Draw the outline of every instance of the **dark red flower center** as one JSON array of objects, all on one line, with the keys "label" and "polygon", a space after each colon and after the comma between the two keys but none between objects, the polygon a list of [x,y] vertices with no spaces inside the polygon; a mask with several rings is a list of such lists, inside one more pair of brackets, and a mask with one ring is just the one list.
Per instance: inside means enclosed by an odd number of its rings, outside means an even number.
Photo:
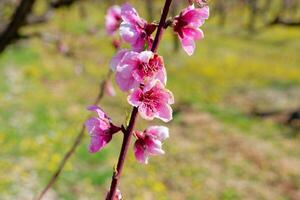
[{"label": "dark red flower center", "polygon": [[140,77],[151,77],[160,70],[161,70],[162,66],[163,66],[163,62],[161,58],[157,54],[153,54],[155,55],[150,59],[148,63],[143,62],[139,63],[138,68]]},{"label": "dark red flower center", "polygon": [[186,26],[188,25],[188,21],[187,23],[186,21],[181,18],[183,17],[178,16],[180,17],[177,17],[174,21],[174,23],[173,30],[178,33],[181,38],[183,38],[183,34],[182,29]]}]

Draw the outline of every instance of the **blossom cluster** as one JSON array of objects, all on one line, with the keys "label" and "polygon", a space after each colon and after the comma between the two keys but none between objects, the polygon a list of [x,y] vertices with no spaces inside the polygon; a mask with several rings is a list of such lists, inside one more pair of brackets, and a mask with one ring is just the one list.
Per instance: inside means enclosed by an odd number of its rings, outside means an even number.
[{"label": "blossom cluster", "polygon": [[[115,79],[117,84],[121,91],[128,93],[127,101],[131,105],[137,108],[140,116],[146,120],[152,120],[156,118],[166,122],[172,121],[172,110],[171,106],[174,102],[174,98],[172,92],[166,89],[167,79],[167,75],[163,57],[151,50],[154,41],[153,34],[157,28],[157,24],[149,22],[139,16],[138,12],[127,3],[121,6],[112,6],[108,11],[106,17],[106,30],[109,35],[114,36],[118,30],[122,41],[129,44],[130,49],[122,49],[117,52],[110,62],[110,69],[115,72]],[[209,10],[207,6],[201,7],[190,5],[173,18],[169,24],[174,32],[178,37],[185,52],[189,55],[194,54],[195,45],[195,41],[204,38],[203,31],[199,28],[209,16]],[[138,162],[147,164],[149,156],[165,154],[162,148],[163,141],[169,137],[169,131],[167,127],[163,126],[151,126],[143,131],[134,130],[133,134],[136,139],[134,146],[134,153]],[[87,108],[91,111],[96,112],[97,116],[89,119],[85,123],[91,138],[91,142],[88,150],[93,153],[102,149],[105,145],[111,141],[113,134],[121,131],[124,127],[119,127],[113,124],[112,120],[106,115],[102,109],[96,106],[91,106]]]}]

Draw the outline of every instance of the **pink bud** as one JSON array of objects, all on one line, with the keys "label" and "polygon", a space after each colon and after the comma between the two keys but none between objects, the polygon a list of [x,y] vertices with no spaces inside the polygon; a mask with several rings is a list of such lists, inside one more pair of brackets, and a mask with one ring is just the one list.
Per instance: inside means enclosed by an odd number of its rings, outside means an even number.
[{"label": "pink bud", "polygon": [[105,17],[105,23],[106,31],[108,35],[113,35],[119,27],[122,20],[121,17],[121,8],[118,6],[116,5],[109,8]]},{"label": "pink bud", "polygon": [[117,51],[119,49],[121,45],[121,41],[117,39],[114,39],[112,42],[112,44]]}]

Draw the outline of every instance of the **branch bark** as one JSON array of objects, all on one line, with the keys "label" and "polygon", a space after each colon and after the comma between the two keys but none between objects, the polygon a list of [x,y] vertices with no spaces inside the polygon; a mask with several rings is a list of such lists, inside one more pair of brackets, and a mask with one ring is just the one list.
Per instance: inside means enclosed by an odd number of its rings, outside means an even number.
[{"label": "branch bark", "polygon": [[[128,127],[126,129],[124,135],[121,149],[116,169],[114,169],[114,170],[111,183],[110,190],[106,198],[106,200],[114,200],[117,188],[121,175],[124,164],[129,146],[130,144],[136,120],[138,111],[138,107],[133,107],[131,114],[131,116]],[[161,39],[165,24],[167,16],[168,16],[170,6],[172,2],[172,0],[166,0],[158,27],[154,41],[151,50],[153,52],[157,52],[158,46]]]},{"label": "branch bark", "polygon": [[300,26],[300,20],[298,21],[285,20],[281,18],[278,16],[273,20],[273,21],[269,23],[269,26],[274,25],[281,25],[288,26],[292,26],[297,27],[295,26]]},{"label": "branch bark", "polygon": [[54,8],[64,7],[68,7],[70,6],[77,1],[79,0],[53,0],[50,2],[50,6]]},{"label": "branch bark", "polygon": [[35,0],[22,0],[19,5],[16,9],[9,24],[8,24],[6,28],[0,35],[0,54],[14,39],[18,38],[20,29],[25,23],[28,16],[31,12],[33,6],[35,2]]}]

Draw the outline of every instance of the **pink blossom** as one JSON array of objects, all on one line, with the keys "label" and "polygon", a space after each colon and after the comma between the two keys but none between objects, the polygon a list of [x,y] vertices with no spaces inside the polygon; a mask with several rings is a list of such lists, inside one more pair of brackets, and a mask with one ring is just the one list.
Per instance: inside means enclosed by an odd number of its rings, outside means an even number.
[{"label": "pink blossom", "polygon": [[89,105],[88,110],[96,112],[98,116],[97,117],[93,117],[87,120],[85,123],[86,128],[87,128],[91,138],[91,142],[89,146],[89,150],[92,154],[100,150],[108,143],[109,143],[112,138],[112,135],[120,130],[120,128],[115,126],[111,123],[111,119],[104,113],[102,109],[96,106],[90,106]]},{"label": "pink blossom", "polygon": [[113,35],[119,27],[122,19],[121,16],[121,8],[119,6],[115,5],[109,8],[107,13],[105,17],[105,23],[106,31],[108,35]]},{"label": "pink blossom", "polygon": [[111,61],[111,68],[116,70],[116,81],[119,86],[121,90],[126,91],[135,88],[141,84],[146,84],[150,81],[156,79],[160,81],[165,85],[166,83],[166,72],[163,61],[162,57],[150,51],[144,51],[139,53],[132,51],[121,50],[117,54]]},{"label": "pink blossom", "polygon": [[161,126],[152,126],[142,132],[138,131],[135,131],[134,134],[137,138],[137,139],[134,145],[134,153],[137,160],[141,163],[147,164],[148,162],[148,157],[150,156],[157,155],[161,155],[165,153],[162,148],[162,143],[165,139],[169,137],[169,131],[167,127]]},{"label": "pink blossom", "polygon": [[143,50],[144,50],[146,44],[150,48],[154,39],[150,35],[155,31],[156,27],[156,25],[150,24],[140,17],[139,16],[136,10],[130,5],[126,3],[122,6],[121,11],[121,16],[123,21],[120,26],[120,33],[121,37],[125,42],[129,43],[134,51],[138,51],[139,52]]},{"label": "pink blossom", "polygon": [[196,8],[192,5],[180,12],[180,15],[176,16],[173,23],[173,28],[174,30],[177,34],[184,50],[185,50],[188,55],[192,55],[194,53],[195,45],[195,40],[203,39],[204,35],[202,31],[199,27],[203,25],[205,21],[205,19],[208,19],[209,15],[209,10],[208,6],[207,6],[200,8]]},{"label": "pink blossom", "polygon": [[135,65],[136,65],[138,53],[136,52],[125,50],[120,50],[113,58],[110,63],[111,69],[115,71],[116,71],[116,82],[119,87],[122,91],[127,91],[138,86],[139,86],[139,82],[135,80],[135,79],[132,75],[132,71]]},{"label": "pink blossom", "polygon": [[127,98],[129,103],[133,106],[138,107],[139,114],[145,119],[148,120],[153,120],[154,118],[158,118],[166,122],[170,121],[172,118],[172,109],[170,105],[174,103],[174,98],[172,93],[168,90],[164,88],[163,84],[159,81],[155,81],[151,82],[147,85],[142,88],[136,88]]},{"label": "pink blossom", "polygon": [[119,68],[119,66],[125,55],[125,54],[129,52],[130,51],[126,49],[122,49],[118,51],[115,56],[111,59],[110,64],[110,66],[111,70],[116,71],[117,68]]},{"label": "pink blossom", "polygon": [[153,51],[142,51],[138,56],[138,60],[135,65],[132,72],[132,76],[140,83],[146,84],[148,82],[154,79],[160,80],[165,86],[166,82],[166,72],[164,66],[163,58],[157,54],[152,52]]},{"label": "pink blossom", "polygon": [[105,94],[112,97],[116,95],[115,89],[114,88],[111,82],[111,81],[108,80],[108,82],[107,80],[104,86],[104,90]]}]

